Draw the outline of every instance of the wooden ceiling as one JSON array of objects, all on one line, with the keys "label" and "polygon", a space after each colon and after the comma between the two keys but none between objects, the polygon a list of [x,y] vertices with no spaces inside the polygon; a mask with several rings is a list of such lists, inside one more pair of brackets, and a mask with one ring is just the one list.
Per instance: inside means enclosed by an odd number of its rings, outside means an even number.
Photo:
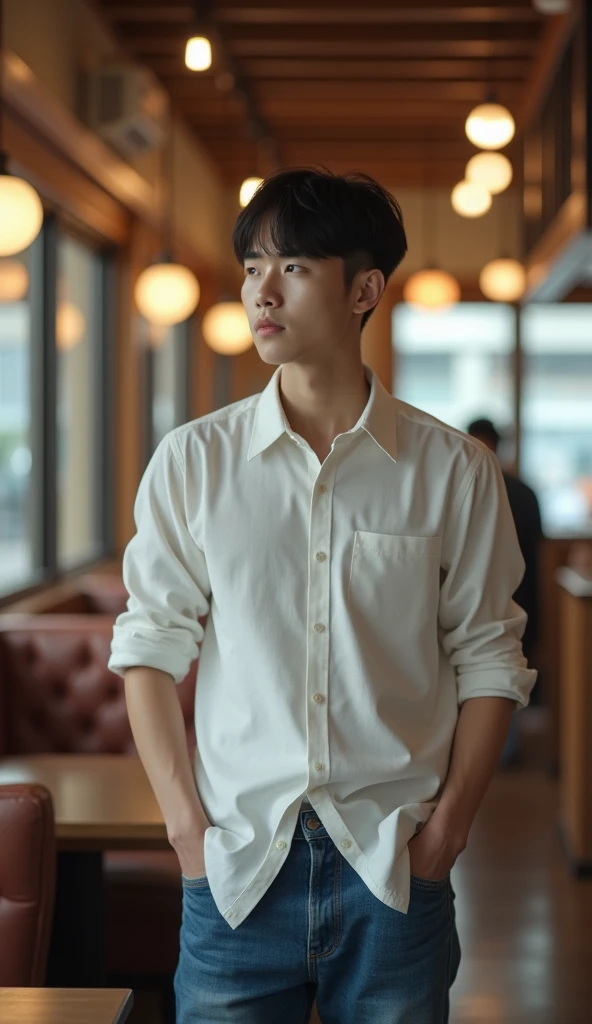
[{"label": "wooden ceiling", "polygon": [[[169,91],[174,106],[191,124],[228,182],[235,185],[248,175],[268,172],[275,159],[282,165],[323,164],[337,171],[364,169],[389,186],[453,185],[464,177],[465,164],[475,150],[465,137],[464,124],[469,111],[493,88],[499,100],[511,109],[520,129],[541,79],[553,18],[544,18],[534,10],[531,0],[493,0],[486,5],[475,0],[274,0],[218,0],[212,5],[222,42],[210,72],[192,73],[184,65],[184,45],[193,27],[193,2],[185,0],[98,0],[100,8],[129,55],[151,67]],[[227,54],[238,83],[243,76],[247,88],[235,90],[221,55]],[[518,140],[507,151],[518,170]],[[272,144],[257,143],[257,132],[270,135]]]}]

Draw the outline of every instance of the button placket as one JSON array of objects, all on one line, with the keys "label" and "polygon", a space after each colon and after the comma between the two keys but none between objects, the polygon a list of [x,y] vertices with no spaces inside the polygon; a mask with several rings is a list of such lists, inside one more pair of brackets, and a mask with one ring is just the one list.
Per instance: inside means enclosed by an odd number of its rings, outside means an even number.
[{"label": "button placket", "polygon": [[308,697],[308,725],[310,774],[316,785],[322,784],[328,770],[329,751],[328,742],[328,713],[327,700],[330,633],[329,624],[330,598],[330,555],[332,512],[332,504],[329,493],[331,481],[327,476],[327,482],[317,486],[317,500],[311,502],[309,539],[310,567],[308,578],[309,593],[308,600],[311,627],[311,637],[308,647],[308,669],[307,673]]}]

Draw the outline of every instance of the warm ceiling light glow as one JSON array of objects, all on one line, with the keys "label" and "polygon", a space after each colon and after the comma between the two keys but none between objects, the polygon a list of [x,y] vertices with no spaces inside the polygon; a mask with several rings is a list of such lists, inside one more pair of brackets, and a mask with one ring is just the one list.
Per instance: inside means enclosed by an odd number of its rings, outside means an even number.
[{"label": "warm ceiling light glow", "polygon": [[16,260],[8,259],[0,260],[0,303],[13,303],[22,300],[27,295],[29,284],[29,277],[27,269],[22,263]]},{"label": "warm ceiling light glow", "polygon": [[259,177],[251,177],[244,180],[241,186],[239,198],[241,207],[246,207],[253,197],[258,188],[262,184],[263,179]]},{"label": "warm ceiling light glow", "polygon": [[465,127],[467,136],[471,142],[482,149],[495,150],[507,145],[515,134],[515,123],[511,114],[504,106],[494,103],[486,103],[478,106],[472,110],[467,119]]},{"label": "warm ceiling light glow", "polygon": [[513,302],[522,297],[526,284],[526,278],[524,266],[518,261],[514,259],[496,259],[484,266],[480,275],[479,282],[481,290],[486,297],[493,301],[506,302]]},{"label": "warm ceiling light glow", "polygon": [[467,217],[477,217],[482,215],[490,209],[492,202],[491,195],[488,189],[483,185],[474,184],[464,181],[456,185],[452,192],[451,197],[452,206],[459,215]]},{"label": "warm ceiling light glow", "polygon": [[147,267],[138,277],[135,288],[135,299],[138,310],[150,323],[168,326],[184,321],[193,313],[199,303],[200,289],[196,276],[186,267],[175,263],[160,263]]},{"label": "warm ceiling light glow", "polygon": [[470,159],[467,165],[465,178],[469,183],[484,185],[491,194],[498,194],[504,191],[512,181],[513,173],[512,165],[505,155],[495,152],[481,152]]},{"label": "warm ceiling light glow", "polygon": [[212,56],[211,43],[206,37],[200,36],[196,36],[189,39],[186,44],[185,59],[186,66],[193,71],[206,71],[211,67],[212,61]]},{"label": "warm ceiling light glow", "polygon": [[447,272],[435,269],[427,269],[415,273],[406,281],[403,291],[403,296],[406,302],[432,310],[445,308],[459,301],[461,293],[459,284],[453,276]]},{"label": "warm ceiling light glow", "polygon": [[210,308],[205,314],[202,324],[202,333],[207,344],[217,353],[227,355],[237,355],[249,349],[254,344],[247,316],[242,303],[234,301],[232,302],[220,302]]},{"label": "warm ceiling light glow", "polygon": [[76,347],[85,335],[86,327],[86,320],[81,310],[73,303],[69,301],[63,301],[58,304],[56,319],[56,340],[57,348],[61,351],[67,351]]},{"label": "warm ceiling light glow", "polygon": [[21,178],[2,173],[0,177],[0,256],[11,256],[23,251],[32,243],[39,233],[43,220],[43,208],[38,194],[30,184]]},{"label": "warm ceiling light glow", "polygon": [[562,14],[568,11],[571,5],[569,0],[533,0],[533,5],[536,10],[545,15],[553,15]]}]

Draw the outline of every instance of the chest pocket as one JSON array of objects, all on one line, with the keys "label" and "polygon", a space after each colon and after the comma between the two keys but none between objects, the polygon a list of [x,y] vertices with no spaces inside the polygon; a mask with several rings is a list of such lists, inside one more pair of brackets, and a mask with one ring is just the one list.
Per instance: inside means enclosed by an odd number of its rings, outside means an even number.
[{"label": "chest pocket", "polygon": [[386,631],[385,639],[391,630],[401,635],[401,630],[411,629],[413,633],[436,620],[439,596],[441,537],[397,536],[356,531],[354,541],[348,590],[348,608],[352,614],[363,616],[379,632]]}]

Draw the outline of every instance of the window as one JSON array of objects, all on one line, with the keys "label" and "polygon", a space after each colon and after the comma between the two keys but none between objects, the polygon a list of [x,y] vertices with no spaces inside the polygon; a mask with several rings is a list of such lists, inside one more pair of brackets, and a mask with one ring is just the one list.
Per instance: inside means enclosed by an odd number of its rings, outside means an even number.
[{"label": "window", "polygon": [[66,569],[90,560],[102,553],[99,495],[101,484],[101,405],[102,401],[101,370],[103,323],[103,262],[99,252],[62,233],[57,241],[57,260],[58,270],[56,320],[57,425],[56,470],[57,496],[57,561],[60,568]]},{"label": "window", "polygon": [[585,304],[540,305],[527,306],[522,315],[522,344],[524,352],[521,417],[522,421],[521,464],[522,476],[535,490],[539,498],[544,529],[548,535],[589,533],[592,528],[592,306]]},{"label": "window", "polygon": [[11,259],[0,259],[0,595],[29,584],[39,566],[39,554],[34,513],[34,494],[39,452],[35,443],[36,425],[34,418],[33,379],[38,343],[38,325],[34,306],[39,300],[40,256],[42,243],[40,237],[29,250]]},{"label": "window", "polygon": [[167,433],[188,420],[189,415],[190,362],[192,319],[164,330],[152,327],[145,323],[142,325],[146,345],[147,367],[149,457]]},{"label": "window", "polygon": [[458,429],[465,430],[472,418],[488,417],[508,440],[499,454],[504,460],[513,458],[514,406],[514,377],[515,315],[512,308],[501,304],[481,303],[462,303],[443,311],[429,313],[407,304],[398,304],[393,313],[393,335],[396,354],[394,392],[398,397]]}]

